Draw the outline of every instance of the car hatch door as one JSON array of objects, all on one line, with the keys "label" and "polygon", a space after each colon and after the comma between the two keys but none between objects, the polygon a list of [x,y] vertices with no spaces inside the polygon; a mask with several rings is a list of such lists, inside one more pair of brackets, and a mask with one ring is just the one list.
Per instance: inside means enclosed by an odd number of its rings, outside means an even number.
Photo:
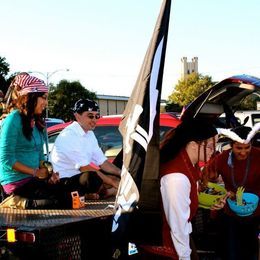
[{"label": "car hatch door", "polygon": [[230,116],[245,97],[255,92],[260,97],[260,79],[252,76],[246,75],[237,75],[223,80],[212,87],[203,93],[186,107],[183,113],[182,112],[181,120],[185,120],[191,118],[196,118],[205,119],[214,122],[222,113],[226,113],[227,116]]}]

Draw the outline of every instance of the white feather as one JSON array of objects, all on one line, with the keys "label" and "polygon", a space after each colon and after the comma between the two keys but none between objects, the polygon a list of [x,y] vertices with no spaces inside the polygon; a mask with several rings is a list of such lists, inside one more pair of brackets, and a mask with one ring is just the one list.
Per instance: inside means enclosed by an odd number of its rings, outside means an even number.
[{"label": "white feather", "polygon": [[256,124],[255,124],[252,129],[249,133],[246,140],[245,141],[246,144],[250,142],[251,140],[260,129],[260,122]]},{"label": "white feather", "polygon": [[217,128],[218,135],[219,134],[221,134],[233,140],[234,141],[241,143],[245,143],[246,140],[245,140],[241,138],[235,133],[232,131],[230,130],[232,129]]}]

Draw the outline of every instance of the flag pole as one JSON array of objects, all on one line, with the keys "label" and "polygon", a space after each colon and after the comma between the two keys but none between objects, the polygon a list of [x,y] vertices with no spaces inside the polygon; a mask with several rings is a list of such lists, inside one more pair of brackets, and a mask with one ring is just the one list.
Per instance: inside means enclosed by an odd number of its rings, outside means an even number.
[{"label": "flag pole", "polygon": [[[168,32],[171,4],[171,0],[164,0],[156,23],[155,28],[134,88],[126,106],[119,128],[123,138],[123,162],[121,174],[121,179],[115,203],[115,211],[113,219],[112,234],[114,258],[118,258],[119,252],[128,247],[124,244],[127,240],[126,231],[130,216],[128,213],[133,211],[136,207],[140,198],[139,191],[142,186],[143,176],[147,176],[147,173],[143,171],[149,166],[149,170],[155,178],[158,178],[159,170],[159,120],[161,92]],[[133,251],[137,254],[137,249]]]}]

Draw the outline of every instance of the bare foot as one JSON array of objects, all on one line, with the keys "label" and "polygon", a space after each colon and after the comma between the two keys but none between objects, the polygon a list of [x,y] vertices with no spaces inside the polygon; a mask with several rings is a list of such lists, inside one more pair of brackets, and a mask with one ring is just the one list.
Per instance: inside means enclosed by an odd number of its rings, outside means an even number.
[{"label": "bare foot", "polygon": [[116,196],[117,192],[117,189],[113,187],[112,188],[108,188],[110,189],[103,190],[102,194],[103,196],[101,197],[106,198],[113,196]]}]

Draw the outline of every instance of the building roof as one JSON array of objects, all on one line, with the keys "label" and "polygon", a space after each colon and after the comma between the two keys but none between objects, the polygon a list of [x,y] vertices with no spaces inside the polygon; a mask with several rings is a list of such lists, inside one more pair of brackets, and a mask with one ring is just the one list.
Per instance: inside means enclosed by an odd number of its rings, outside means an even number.
[{"label": "building roof", "polygon": [[115,100],[128,101],[129,97],[123,96],[107,95],[100,95],[98,94],[96,95],[98,100],[104,99],[107,100]]}]

